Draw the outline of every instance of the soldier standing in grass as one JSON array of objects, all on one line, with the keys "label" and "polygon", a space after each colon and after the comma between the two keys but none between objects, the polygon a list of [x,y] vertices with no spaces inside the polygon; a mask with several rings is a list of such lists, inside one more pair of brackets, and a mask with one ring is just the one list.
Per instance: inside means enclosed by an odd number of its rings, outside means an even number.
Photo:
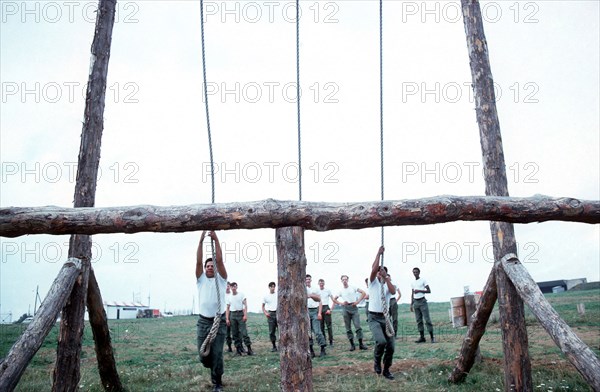
[{"label": "soldier standing in grass", "polygon": [[326,354],[326,342],[320,326],[322,304],[318,289],[314,287],[311,287],[312,278],[310,274],[306,274],[305,281],[307,296],[307,305],[312,332],[309,338],[309,345],[311,356],[315,358],[315,354],[313,346],[313,334],[316,336],[317,342],[321,348],[319,357],[324,357]]},{"label": "soldier standing in grass", "polygon": [[415,343],[422,343],[426,342],[424,334],[423,318],[424,320],[431,338],[431,343],[435,342],[433,331],[433,326],[431,322],[427,301],[424,295],[431,293],[428,283],[425,279],[420,277],[420,269],[416,267],[412,271],[416,281],[411,282],[412,290],[410,311],[415,313],[417,325],[420,334],[420,338]]},{"label": "soldier standing in grass", "polygon": [[[227,324],[226,333],[226,341],[228,348],[228,352],[232,352],[232,343],[231,330],[231,326]],[[226,302],[228,302],[229,297],[231,294],[231,287],[230,282],[227,282],[226,291]]]},{"label": "soldier standing in grass", "polygon": [[[201,362],[204,367],[211,369],[211,379],[213,386],[213,391],[222,391],[222,376],[224,372],[223,352],[226,330],[225,307],[226,303],[225,294],[227,279],[227,272],[223,262],[221,246],[215,231],[210,231],[208,235],[214,242],[215,254],[215,262],[212,258],[208,258],[203,262],[203,242],[206,235],[206,230],[201,235],[197,251],[195,275],[196,276],[199,299],[199,318],[197,324],[197,343]],[[209,333],[214,323],[218,323],[218,329],[213,334]]]},{"label": "soldier standing in grass", "polygon": [[278,328],[277,315],[277,294],[275,291],[276,286],[275,282],[270,282],[268,286],[270,292],[264,296],[262,306],[262,310],[267,318],[269,327],[269,335],[272,345],[271,352],[277,352],[276,339],[276,332]]},{"label": "soldier standing in grass", "polygon": [[[393,333],[388,333],[386,325],[385,308],[389,303],[391,296],[396,294],[396,290],[389,276],[383,267],[380,267],[380,258],[384,251],[384,247],[381,245],[373,263],[369,281],[369,326],[376,344],[374,351],[374,371],[379,374],[392,381],[395,377],[391,374],[390,369],[395,349],[395,342]],[[383,360],[383,372],[382,369],[382,358]]]},{"label": "soldier standing in grass", "polygon": [[246,326],[247,318],[247,301],[245,295],[242,293],[237,291],[238,286],[236,282],[231,282],[231,289],[232,292],[228,299],[226,311],[226,319],[227,325],[231,325],[232,333],[237,355],[241,355],[244,353],[243,344],[246,344],[247,348],[247,355],[251,356],[254,354],[251,347],[251,341],[248,335]]},{"label": "soldier standing in grass", "polygon": [[327,328],[329,343],[330,346],[333,346],[332,318],[332,312],[336,302],[332,302],[331,309],[329,306],[329,301],[330,297],[333,301],[333,297],[330,290],[325,287],[325,283],[324,279],[319,279],[318,283],[319,285],[319,294],[321,298],[322,306],[321,316],[322,316],[320,323],[321,330],[324,336]]},{"label": "soldier standing in grass", "polygon": [[[349,280],[348,275],[341,275],[341,281],[343,286],[338,295],[333,298],[334,302],[342,307],[344,320],[346,331],[350,344],[349,351],[354,351],[356,348],[354,341],[354,335],[352,331],[351,323],[353,323],[359,344],[359,349],[364,350],[368,349],[363,343],[363,336],[360,321],[359,311],[357,305],[366,297],[366,292],[348,284]],[[341,298],[341,302],[337,300]]]}]

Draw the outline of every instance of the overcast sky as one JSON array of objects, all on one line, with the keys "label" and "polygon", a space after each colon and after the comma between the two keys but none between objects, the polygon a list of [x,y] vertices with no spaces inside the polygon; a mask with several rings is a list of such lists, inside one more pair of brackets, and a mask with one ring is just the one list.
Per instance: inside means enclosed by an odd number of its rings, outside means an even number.
[{"label": "overcast sky", "polygon": [[[494,80],[511,197],[527,197],[538,194],[600,200],[599,79],[599,2],[593,1],[486,1],[481,3]],[[113,35],[96,206],[197,204],[211,202],[208,139],[203,97],[199,1],[120,1]],[[384,138],[385,196],[388,201],[444,195],[484,195],[481,152],[470,83],[469,62],[459,2],[384,1]],[[205,2],[205,6],[207,71],[212,135],[216,169],[216,202],[298,199],[296,100],[295,2]],[[2,100],[0,110],[1,206],[72,206],[96,2],[2,1],[0,30]],[[379,110],[379,7],[377,1],[301,1],[301,76],[303,200],[329,202],[371,201],[380,199]],[[176,234],[94,235],[94,269],[105,301],[139,301],[167,311],[191,310],[196,294],[194,267],[199,232]],[[460,222],[428,226],[385,228],[386,264],[403,294],[402,303],[410,299],[411,268],[419,266],[430,285],[432,302],[462,295],[464,286],[481,291],[493,262],[489,222]],[[516,226],[519,256],[536,281],[578,278],[600,280],[599,225],[551,222]],[[34,307],[36,287],[43,298],[67,256],[68,236],[41,235],[1,239],[0,314],[12,313],[13,320]],[[307,272],[334,291],[341,287],[340,274],[350,275],[350,283],[362,287],[380,243],[380,228],[356,231],[306,232]],[[274,230],[219,232],[230,277],[248,297],[250,309],[257,312],[269,281],[277,279]]]}]

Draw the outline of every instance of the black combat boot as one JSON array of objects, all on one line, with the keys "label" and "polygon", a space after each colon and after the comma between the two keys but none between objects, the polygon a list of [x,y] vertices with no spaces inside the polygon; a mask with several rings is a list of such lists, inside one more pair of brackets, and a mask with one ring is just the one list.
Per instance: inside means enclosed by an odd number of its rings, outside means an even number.
[{"label": "black combat boot", "polygon": [[349,339],[350,343],[350,346],[349,351],[355,351],[356,347],[354,343],[354,340],[353,339]]},{"label": "black combat boot", "polygon": [[318,356],[322,357],[326,356],[326,345],[322,345],[321,348],[320,355]]},{"label": "black combat boot", "polygon": [[380,375],[382,371],[381,364],[381,357],[375,357],[374,362],[374,370],[376,374]]},{"label": "black combat boot", "polygon": [[247,355],[250,356],[254,355],[254,352],[252,350],[251,345],[247,345]]},{"label": "black combat boot", "polygon": [[367,350],[368,348],[367,346],[363,344],[363,340],[361,339],[359,339],[359,348],[362,350]]},{"label": "black combat boot", "polygon": [[222,390],[222,381],[221,376],[216,376],[211,378],[213,386],[212,392],[221,392]]},{"label": "black combat boot", "polygon": [[391,372],[390,373],[389,368],[385,367],[382,374],[386,379],[392,380],[396,379],[395,378]]}]

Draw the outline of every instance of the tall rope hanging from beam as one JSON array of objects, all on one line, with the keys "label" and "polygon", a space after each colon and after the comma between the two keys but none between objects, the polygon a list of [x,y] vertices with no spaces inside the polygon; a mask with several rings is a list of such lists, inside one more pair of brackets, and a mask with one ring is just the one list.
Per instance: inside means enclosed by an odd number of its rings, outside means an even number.
[{"label": "tall rope hanging from beam", "polygon": [[[379,77],[380,85],[380,165],[381,199],[384,202],[384,127],[383,104],[383,0],[379,0],[379,69],[380,73]],[[386,331],[389,336],[394,336],[394,331],[391,319],[389,313],[389,304],[386,300],[384,284],[381,285],[381,298],[382,308],[386,322]],[[382,225],[381,230],[381,246],[384,246],[384,228]],[[383,268],[384,262],[384,256],[382,253],[381,258],[381,265]]]},{"label": "tall rope hanging from beam", "polygon": [[302,172],[301,139],[301,118],[300,99],[301,95],[300,86],[300,36],[299,26],[300,10],[299,0],[296,0],[296,76],[297,92],[296,96],[297,102],[297,127],[298,149],[298,179],[299,189],[298,187],[299,195],[299,201],[302,201]]},{"label": "tall rope hanging from beam", "polygon": [[[211,203],[215,204],[215,189],[214,162],[210,122],[207,88],[206,64],[205,45],[204,22],[204,1],[200,0],[201,34],[202,59],[203,75],[203,91],[204,97],[206,118],[208,137],[211,175]],[[219,293],[219,287],[218,278],[215,276],[215,285],[217,293],[217,299],[218,305],[216,314],[212,325],[207,337],[204,341],[201,347],[200,352],[202,356],[207,356],[210,352],[210,348],[218,332],[221,316],[220,312],[221,306],[221,299]],[[211,248],[213,260],[216,264],[214,244],[212,237],[211,238]],[[215,269],[215,273],[219,273],[216,267]]]}]

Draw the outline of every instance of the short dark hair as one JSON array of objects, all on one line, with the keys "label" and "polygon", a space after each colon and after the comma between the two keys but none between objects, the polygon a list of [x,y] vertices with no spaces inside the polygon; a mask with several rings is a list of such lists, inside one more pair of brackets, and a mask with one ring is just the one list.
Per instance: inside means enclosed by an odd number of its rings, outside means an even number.
[{"label": "short dark hair", "polygon": [[345,276],[349,281],[349,277],[346,275],[341,275],[341,279],[343,279]]},{"label": "short dark hair", "polygon": [[268,287],[275,287],[276,285],[276,283],[274,282],[270,282],[268,285]]},{"label": "short dark hair", "polygon": [[420,273],[420,269],[418,267],[414,267],[413,270],[413,271],[416,270]]},{"label": "short dark hair", "polygon": [[388,271],[388,268],[385,266],[383,266],[383,267],[387,274]]},{"label": "short dark hair", "polygon": [[318,282],[320,283],[321,282],[325,283],[324,279],[319,279]]},{"label": "short dark hair", "polygon": [[204,266],[205,268],[208,262],[212,262],[213,261],[212,256],[211,258],[207,258],[204,263]]},{"label": "short dark hair", "polygon": [[236,287],[239,285],[235,282],[231,282],[230,285],[232,287]]},{"label": "short dark hair", "polygon": [[306,278],[311,278],[312,280],[312,276],[310,274],[306,274]]}]

